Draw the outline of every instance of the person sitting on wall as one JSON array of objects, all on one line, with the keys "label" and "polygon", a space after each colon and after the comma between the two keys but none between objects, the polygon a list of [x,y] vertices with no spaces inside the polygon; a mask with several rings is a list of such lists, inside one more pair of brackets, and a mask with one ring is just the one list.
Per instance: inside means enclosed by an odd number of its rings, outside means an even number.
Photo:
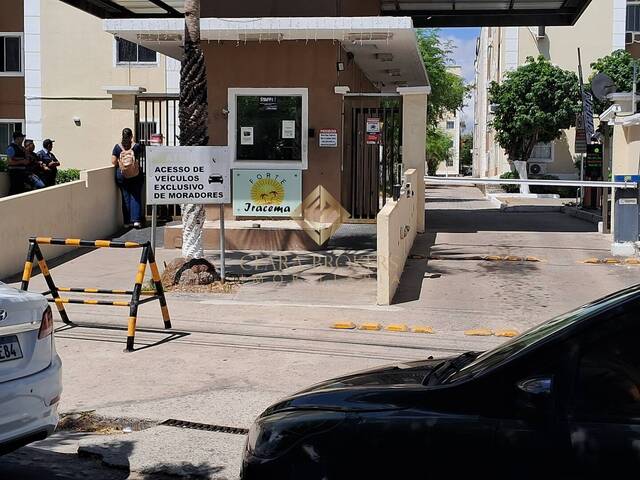
[{"label": "person sitting on wall", "polygon": [[40,176],[46,186],[52,186],[56,184],[57,169],[60,165],[60,162],[52,152],[54,140],[48,139],[43,140],[43,149],[39,151],[37,155],[42,163],[43,170]]},{"label": "person sitting on wall", "polygon": [[27,157],[27,152],[23,146],[25,135],[21,132],[14,132],[12,138],[14,139],[8,147],[6,152],[8,157],[8,170],[10,182],[10,195],[22,193],[34,188],[42,188],[36,186],[40,181],[39,185],[45,186],[37,176],[32,176],[29,171],[30,160]]},{"label": "person sitting on wall", "polygon": [[28,188],[33,189],[40,189],[46,186],[40,176],[44,170],[43,164],[35,152],[35,142],[31,139],[25,139],[24,144],[25,156],[28,163],[26,167],[28,184]]}]

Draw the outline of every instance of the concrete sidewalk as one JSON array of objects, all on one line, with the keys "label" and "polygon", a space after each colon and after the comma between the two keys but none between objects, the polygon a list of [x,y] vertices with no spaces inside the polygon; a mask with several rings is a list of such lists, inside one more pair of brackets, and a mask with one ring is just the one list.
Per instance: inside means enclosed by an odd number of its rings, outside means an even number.
[{"label": "concrete sidewalk", "polygon": [[[319,255],[329,259],[344,258],[345,251],[357,258],[340,265],[312,265],[318,253],[288,252],[285,258],[301,258],[302,264],[283,267],[274,261],[280,254],[241,251],[234,256],[235,268],[242,270],[242,256],[255,254],[252,275],[268,277],[239,284],[230,294],[168,294],[173,330],[164,331],[157,302],[141,306],[135,353],[124,354],[128,309],[69,304],[69,317],[83,326],[70,328],[57,323],[57,345],[63,360],[64,392],[60,408],[65,412],[93,410],[106,418],[147,419],[157,424],[171,418],[213,425],[248,428],[256,416],[276,400],[324,379],[379,365],[491,348],[505,340],[497,337],[468,337],[463,333],[468,328],[511,329],[522,331],[554,315],[638,281],[640,266],[584,264],[583,259],[608,255],[608,237],[595,233],[593,225],[560,213],[503,213],[491,206],[476,188],[446,187],[428,190],[427,216],[428,232],[417,237],[413,258],[408,261],[394,306],[375,307],[375,285],[369,249],[346,251],[346,244]],[[47,451],[79,449],[144,478],[154,478],[158,471],[204,478],[237,478],[244,441],[244,436],[160,426],[138,432],[108,436],[70,437],[63,432],[37,447]],[[53,279],[62,286],[132,288],[139,250],[94,250],[52,268]],[[394,323],[434,327],[434,335],[382,331],[336,330],[329,328],[334,321]],[[536,256],[539,262],[481,260],[486,255]],[[158,262],[170,261],[179,251],[158,249]],[[40,274],[33,279],[31,290],[46,290]],[[297,267],[301,269],[288,277],[284,269]]]}]

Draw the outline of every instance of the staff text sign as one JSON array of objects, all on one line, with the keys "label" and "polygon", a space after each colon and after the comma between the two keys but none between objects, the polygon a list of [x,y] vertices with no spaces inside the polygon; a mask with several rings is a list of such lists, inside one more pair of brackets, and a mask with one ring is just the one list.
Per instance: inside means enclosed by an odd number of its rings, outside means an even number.
[{"label": "staff text sign", "polygon": [[146,187],[147,203],[153,205],[163,205],[187,203],[196,204],[225,204],[231,202],[230,187],[231,178],[230,173],[230,151],[228,147],[212,146],[183,147],[183,146],[169,147],[158,146],[146,148]]}]

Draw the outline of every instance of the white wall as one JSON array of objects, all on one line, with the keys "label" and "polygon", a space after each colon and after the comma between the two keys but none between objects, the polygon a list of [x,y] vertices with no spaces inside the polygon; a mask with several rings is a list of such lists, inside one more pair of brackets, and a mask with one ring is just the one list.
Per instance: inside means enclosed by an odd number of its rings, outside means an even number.
[{"label": "white wall", "polygon": [[[26,255],[29,237],[36,236],[89,239],[108,239],[122,226],[120,196],[115,184],[113,166],[81,172],[81,180],[0,199],[0,217],[2,221],[0,232],[0,279],[22,271]],[[51,258],[69,251],[72,247],[62,247],[51,246],[42,248],[45,258]],[[37,208],[43,205],[47,208]]]},{"label": "white wall", "polygon": [[392,301],[397,288],[408,256],[410,252],[417,233],[417,226],[418,212],[424,213],[423,208],[419,208],[419,199],[416,191],[419,184],[417,170],[411,169],[405,172],[405,184],[409,183],[412,187],[403,191],[398,201],[388,201],[377,217],[377,304],[382,305],[389,305]]}]

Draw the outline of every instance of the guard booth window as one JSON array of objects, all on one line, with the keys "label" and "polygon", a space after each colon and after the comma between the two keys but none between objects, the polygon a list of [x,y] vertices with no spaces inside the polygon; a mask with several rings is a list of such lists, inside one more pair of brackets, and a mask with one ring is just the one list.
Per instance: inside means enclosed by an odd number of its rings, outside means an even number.
[{"label": "guard booth window", "polygon": [[236,97],[237,109],[236,136],[236,159],[240,161],[302,161],[302,135],[303,99],[301,95],[239,95]]}]

